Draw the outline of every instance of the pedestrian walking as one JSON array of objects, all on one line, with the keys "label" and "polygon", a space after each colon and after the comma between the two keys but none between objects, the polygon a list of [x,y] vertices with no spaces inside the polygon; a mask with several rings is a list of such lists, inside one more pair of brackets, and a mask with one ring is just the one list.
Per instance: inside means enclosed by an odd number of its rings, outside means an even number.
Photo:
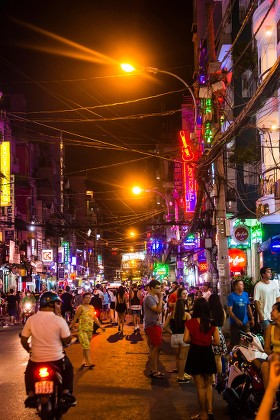
[{"label": "pedestrian walking", "polygon": [[213,400],[212,377],[217,371],[212,345],[219,345],[220,341],[218,329],[213,323],[210,318],[210,308],[206,299],[202,298],[197,298],[195,301],[193,311],[193,318],[187,321],[184,336],[184,343],[190,343],[190,347],[187,358],[185,369],[186,373],[192,375],[197,389],[197,393],[200,409],[200,413],[190,418],[205,420],[214,418],[213,409]]},{"label": "pedestrian walking", "polygon": [[177,302],[176,300],[174,311],[170,314],[166,320],[164,327],[171,335],[171,345],[175,352],[176,362],[176,368],[169,371],[172,373],[178,373],[178,383],[189,383],[191,376],[185,377],[185,366],[188,352],[189,348],[189,344],[184,342],[183,340],[185,328],[185,322],[191,318],[190,314],[185,310],[185,302],[187,298],[187,291],[184,289],[179,289],[178,293]]},{"label": "pedestrian walking", "polygon": [[233,291],[228,297],[228,302],[227,302],[230,319],[230,349],[239,344],[240,338],[240,331],[246,332],[250,332],[250,325],[253,326],[254,324],[254,320],[248,294],[247,292],[244,292],[244,282],[241,280],[235,280],[233,283]]},{"label": "pedestrian walking", "polygon": [[110,323],[115,324],[117,324],[116,315],[116,290],[114,289],[110,290],[109,288],[108,293],[110,297]]},{"label": "pedestrian walking", "polygon": [[91,370],[94,366],[91,359],[90,350],[90,342],[92,337],[93,329],[93,325],[94,321],[105,333],[105,328],[102,327],[99,321],[95,315],[94,307],[90,303],[91,299],[91,295],[88,291],[83,294],[83,303],[78,307],[73,319],[71,323],[71,329],[75,326],[76,321],[79,320],[78,333],[78,337],[83,349],[83,354],[82,367],[89,367]]},{"label": "pedestrian walking", "polygon": [[215,356],[216,365],[217,369],[216,384],[217,390],[221,383],[223,370],[222,359],[227,353],[227,348],[225,338],[222,332],[222,328],[225,323],[226,319],[226,315],[225,311],[222,306],[219,295],[212,293],[209,298],[208,301],[210,309],[210,315],[215,324],[218,328],[220,340],[220,344],[217,346],[213,346],[213,349]]},{"label": "pedestrian walking", "polygon": [[280,301],[280,294],[279,289],[278,282],[272,280],[272,272],[271,268],[265,266],[260,269],[261,280],[255,285],[254,290],[254,300],[255,306],[258,316],[258,320],[260,324],[262,332],[269,326],[270,322],[270,315],[272,307],[275,303]]},{"label": "pedestrian walking", "polygon": [[11,288],[9,293],[6,299],[7,304],[7,308],[8,314],[10,318],[10,323],[11,325],[15,325],[16,323],[16,319],[18,312],[18,301],[16,296],[14,293],[14,289]]},{"label": "pedestrian walking", "polygon": [[159,355],[162,344],[162,325],[159,320],[160,315],[162,312],[163,298],[161,290],[161,283],[156,280],[152,280],[149,284],[149,292],[146,296],[143,303],[144,311],[144,319],[145,331],[147,335],[148,340],[149,352],[150,374],[150,378],[161,378],[165,375],[158,370]]},{"label": "pedestrian walking", "polygon": [[102,319],[110,319],[110,302],[111,304],[110,296],[106,287],[103,287],[102,293],[103,291],[103,298],[104,296],[102,303],[102,315],[103,313]]},{"label": "pedestrian walking", "polygon": [[125,318],[125,317],[127,310],[128,303],[125,288],[122,286],[120,286],[117,291],[116,298],[116,311],[118,315],[118,332],[123,333]]},{"label": "pedestrian walking", "polygon": [[141,303],[142,295],[141,290],[138,289],[137,284],[133,284],[131,289],[130,292],[129,299],[130,303],[130,307],[132,315],[134,329],[134,333],[140,333],[140,316],[142,308],[142,301]]}]

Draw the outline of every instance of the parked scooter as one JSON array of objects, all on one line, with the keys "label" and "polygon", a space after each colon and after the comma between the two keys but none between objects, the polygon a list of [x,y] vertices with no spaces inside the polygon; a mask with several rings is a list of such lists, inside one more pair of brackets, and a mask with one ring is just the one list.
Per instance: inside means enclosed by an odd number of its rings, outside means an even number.
[{"label": "parked scooter", "polygon": [[229,413],[231,420],[236,420],[247,419],[253,416],[259,406],[264,392],[264,388],[261,373],[261,365],[268,357],[264,350],[261,340],[258,336],[252,333],[248,333],[240,332],[241,338],[241,343],[232,349],[227,378],[226,386],[222,394],[228,405]]}]

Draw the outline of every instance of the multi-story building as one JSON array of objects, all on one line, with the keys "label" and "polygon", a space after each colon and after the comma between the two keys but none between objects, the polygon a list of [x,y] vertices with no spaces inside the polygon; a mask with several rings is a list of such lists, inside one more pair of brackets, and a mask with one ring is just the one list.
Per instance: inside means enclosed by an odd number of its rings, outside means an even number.
[{"label": "multi-story building", "polygon": [[[222,236],[227,238],[228,256],[225,247],[221,250],[224,259],[229,258],[229,266],[231,274],[244,274],[258,280],[260,264],[271,265],[274,271],[279,272],[279,259],[277,253],[278,218],[279,208],[278,200],[279,156],[279,112],[277,82],[271,78],[271,91],[274,82],[276,94],[269,94],[268,89],[262,91],[266,77],[270,77],[279,54],[279,4],[273,0],[257,1],[242,0],[233,2],[228,0],[210,2],[199,0],[194,2],[194,29],[196,91],[200,101],[202,124],[202,134],[209,143],[209,151],[206,145],[198,174],[203,174],[202,165],[209,179],[204,184],[209,193],[205,205],[213,215],[214,227],[217,234],[212,236],[211,257],[218,274],[227,277],[224,264],[212,253],[217,243],[218,253],[221,239],[219,222],[223,225]],[[221,209],[222,202],[226,211],[223,217],[216,217]],[[222,155],[224,169],[218,171],[218,162]],[[234,266],[234,260],[243,260],[243,265]],[[223,187],[225,188],[225,195],[221,201]],[[275,247],[271,246],[272,241]]]}]

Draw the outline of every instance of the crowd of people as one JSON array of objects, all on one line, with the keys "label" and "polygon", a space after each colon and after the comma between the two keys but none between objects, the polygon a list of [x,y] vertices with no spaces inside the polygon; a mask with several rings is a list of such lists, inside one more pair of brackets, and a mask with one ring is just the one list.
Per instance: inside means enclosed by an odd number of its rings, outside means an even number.
[{"label": "crowd of people", "polygon": [[[265,389],[270,389],[270,371],[279,365],[274,363],[280,356],[280,296],[278,283],[272,280],[272,270],[268,267],[263,267],[260,271],[261,280],[254,287],[253,301],[249,299],[248,293],[244,291],[244,282],[239,279],[232,281],[232,291],[227,298],[227,305],[222,306],[219,295],[209,283],[198,287],[190,287],[182,281],[174,281],[170,284],[153,279],[146,285],[133,283],[129,286],[122,285],[117,288],[113,288],[106,285],[97,285],[91,290],[73,290],[68,286],[63,290],[58,290],[59,309],[55,306],[56,314],[64,318],[70,334],[76,334],[82,349],[82,367],[92,369],[94,365],[90,352],[90,344],[92,336],[99,328],[104,331],[104,323],[116,328],[116,333],[123,337],[124,331],[135,335],[145,333],[149,350],[148,364],[150,369],[149,375],[153,379],[162,379],[165,374],[159,367],[159,360],[164,332],[171,335],[170,341],[174,352],[174,367],[168,372],[177,373],[178,384],[186,384],[193,380],[196,387],[200,412],[191,418],[209,419],[213,418],[213,384],[218,389],[225,367],[227,356],[231,350],[240,340],[240,331],[261,330],[265,336],[265,351],[269,356],[262,366],[262,372]],[[21,321],[21,314],[24,303],[28,300],[34,307],[34,313],[38,313],[40,293],[27,291],[16,293],[11,289],[7,296],[1,295],[1,304],[5,303],[5,310],[9,316],[11,325]],[[275,394],[270,405],[272,410],[279,408]],[[229,323],[227,342],[223,333],[226,323]],[[25,332],[31,333],[29,320]],[[131,321],[129,325],[126,321],[128,317]],[[279,374],[274,373],[274,379]]]}]

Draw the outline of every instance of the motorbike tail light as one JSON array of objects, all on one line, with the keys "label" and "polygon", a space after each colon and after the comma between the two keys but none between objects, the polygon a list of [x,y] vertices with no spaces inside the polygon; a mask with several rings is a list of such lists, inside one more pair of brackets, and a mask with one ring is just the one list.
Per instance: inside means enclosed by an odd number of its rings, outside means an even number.
[{"label": "motorbike tail light", "polygon": [[95,310],[94,313],[95,317],[97,314],[97,312]]},{"label": "motorbike tail light", "polygon": [[49,376],[50,374],[50,373],[47,367],[41,367],[39,370],[39,377],[41,378],[45,378]]}]

